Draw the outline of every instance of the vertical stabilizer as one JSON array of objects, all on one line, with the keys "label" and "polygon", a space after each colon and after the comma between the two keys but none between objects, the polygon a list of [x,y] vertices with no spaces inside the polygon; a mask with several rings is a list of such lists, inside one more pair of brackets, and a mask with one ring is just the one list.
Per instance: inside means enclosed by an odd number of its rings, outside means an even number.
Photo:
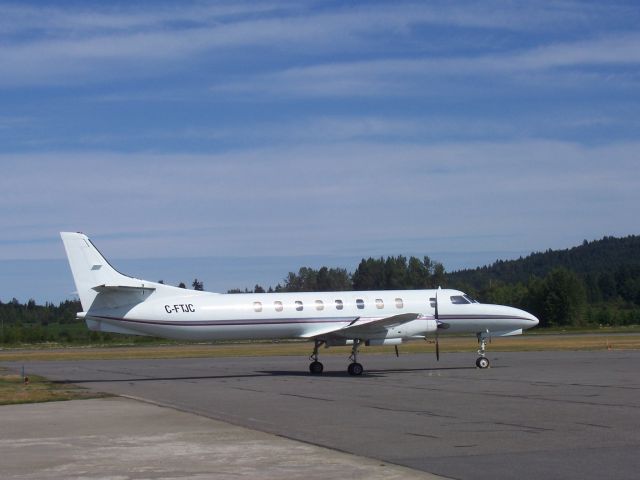
[{"label": "vertical stabilizer", "polygon": [[63,241],[78,294],[84,311],[88,311],[99,292],[93,288],[105,285],[135,286],[140,285],[140,281],[119,273],[111,266],[91,242],[87,236],[81,233],[61,232],[60,234]]}]

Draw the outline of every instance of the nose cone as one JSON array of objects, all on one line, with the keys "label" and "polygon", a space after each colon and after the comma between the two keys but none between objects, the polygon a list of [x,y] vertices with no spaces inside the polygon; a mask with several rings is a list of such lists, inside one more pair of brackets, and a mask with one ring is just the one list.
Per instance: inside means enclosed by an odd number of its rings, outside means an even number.
[{"label": "nose cone", "polygon": [[539,323],[539,319],[530,313],[523,310],[519,310],[520,317],[526,320],[525,325],[523,325],[523,328],[528,329],[528,328],[532,328],[538,325]]}]

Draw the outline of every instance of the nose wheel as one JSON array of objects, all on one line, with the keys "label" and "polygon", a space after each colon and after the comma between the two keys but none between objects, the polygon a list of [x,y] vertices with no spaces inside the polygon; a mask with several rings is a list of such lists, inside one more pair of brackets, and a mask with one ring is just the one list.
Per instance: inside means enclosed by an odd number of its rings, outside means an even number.
[{"label": "nose wheel", "polygon": [[485,357],[479,357],[476,361],[476,366],[481,369],[489,368],[490,364],[489,360]]},{"label": "nose wheel", "polygon": [[482,333],[478,333],[477,336],[480,347],[479,346],[478,353],[479,357],[476,361],[476,366],[481,369],[487,369],[490,365],[489,360],[485,356],[486,338]]}]

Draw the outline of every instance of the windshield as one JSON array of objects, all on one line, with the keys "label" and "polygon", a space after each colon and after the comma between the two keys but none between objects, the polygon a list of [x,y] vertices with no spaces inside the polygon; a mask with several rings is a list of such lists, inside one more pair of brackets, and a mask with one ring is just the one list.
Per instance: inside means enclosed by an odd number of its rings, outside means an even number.
[{"label": "windshield", "polygon": [[466,294],[463,294],[464,298],[466,299],[471,303],[481,303],[470,296]]},{"label": "windshield", "polygon": [[451,296],[450,299],[452,304],[464,304],[473,303],[469,301],[463,296],[462,296],[456,295],[458,296]]},{"label": "windshield", "polygon": [[450,299],[452,304],[464,304],[479,303],[479,302],[468,295],[464,294],[463,295],[459,295],[451,296]]}]

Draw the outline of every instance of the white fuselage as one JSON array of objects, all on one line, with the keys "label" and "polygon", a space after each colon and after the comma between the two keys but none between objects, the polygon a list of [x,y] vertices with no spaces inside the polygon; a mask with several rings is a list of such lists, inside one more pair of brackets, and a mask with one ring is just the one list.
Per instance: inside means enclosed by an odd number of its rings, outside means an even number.
[{"label": "white fuselage", "polygon": [[[353,324],[362,325],[383,318],[409,313],[420,314],[416,319],[396,326],[388,325],[366,335],[362,340],[379,339],[406,339],[429,336],[438,328],[440,334],[464,332],[494,336],[519,333],[538,324],[536,317],[522,310],[506,306],[483,304],[475,302],[453,303],[451,298],[466,298],[463,293],[455,290],[352,291],[299,293],[221,294],[183,290],[153,283],[156,290],[135,293],[146,297],[143,301],[133,301],[127,306],[110,307],[107,301],[85,313],[87,324],[93,330],[155,336],[186,340],[231,340],[254,339],[320,338],[325,334],[334,339],[353,339],[352,334],[341,336],[339,329]],[[435,304],[436,294],[438,305],[437,320]]]}]

